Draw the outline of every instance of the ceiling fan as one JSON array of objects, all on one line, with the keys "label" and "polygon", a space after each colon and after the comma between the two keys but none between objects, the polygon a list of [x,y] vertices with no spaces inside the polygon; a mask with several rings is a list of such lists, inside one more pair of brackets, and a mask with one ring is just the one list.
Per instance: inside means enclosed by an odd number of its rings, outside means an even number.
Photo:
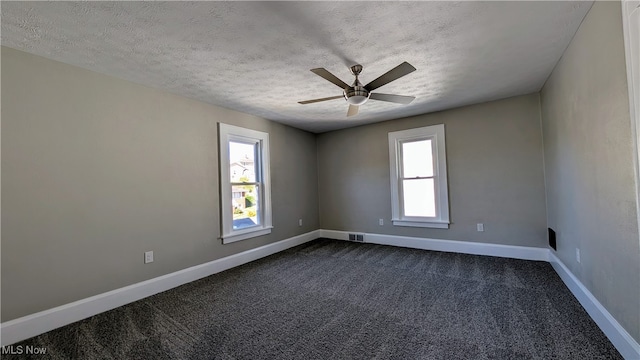
[{"label": "ceiling fan", "polygon": [[390,102],[402,104],[410,104],[416,97],[409,96],[375,93],[370,92],[376,89],[408,74],[417,69],[407,62],[404,62],[367,84],[363,86],[358,77],[363,68],[362,65],[354,65],[350,67],[350,71],[355,77],[354,83],[350,86],[341,80],[324,68],[319,68],[311,69],[311,71],[343,89],[343,95],[303,101],[298,102],[301,104],[307,104],[336,99],[343,98],[349,103],[349,108],[346,116],[353,116],[358,114],[359,106],[363,104],[370,99]]}]

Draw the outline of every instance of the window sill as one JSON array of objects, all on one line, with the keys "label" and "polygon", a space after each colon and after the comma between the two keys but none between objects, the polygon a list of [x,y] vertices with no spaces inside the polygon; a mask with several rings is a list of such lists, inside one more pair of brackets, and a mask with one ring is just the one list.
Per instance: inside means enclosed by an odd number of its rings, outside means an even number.
[{"label": "window sill", "polygon": [[449,229],[449,222],[429,222],[417,221],[397,220],[391,220],[394,226],[417,227],[430,228]]},{"label": "window sill", "polygon": [[227,244],[247,239],[259,236],[270,234],[273,227],[269,226],[270,227],[261,227],[257,229],[253,229],[247,230],[241,232],[237,232],[234,234],[229,234],[221,236],[223,244]]}]

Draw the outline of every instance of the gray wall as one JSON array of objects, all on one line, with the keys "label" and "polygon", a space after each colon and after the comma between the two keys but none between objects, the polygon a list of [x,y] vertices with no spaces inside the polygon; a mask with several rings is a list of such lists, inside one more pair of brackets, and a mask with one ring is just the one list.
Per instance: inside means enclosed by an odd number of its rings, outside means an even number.
[{"label": "gray wall", "polygon": [[[565,53],[542,90],[541,97],[549,226],[557,230],[558,257],[636,340],[640,342],[640,253],[636,214],[636,197],[634,181],[633,147],[628,102],[620,2],[595,2]],[[581,264],[576,261],[575,248],[581,249]]]},{"label": "gray wall", "polygon": [[[316,144],[315,135],[252,116],[209,105],[3,47],[2,62],[2,322],[6,321],[280,240],[318,228]],[[274,228],[272,234],[223,246],[217,238],[220,234],[217,134],[216,125],[219,121],[268,132],[271,140],[273,219]],[[143,251],[154,250],[155,263],[143,265]],[[304,226],[298,228],[298,218],[303,218]]]},{"label": "gray wall", "polygon": [[[320,226],[324,229],[341,230],[442,239],[539,247],[546,247],[546,229],[543,168],[543,158],[538,94],[533,94],[435,113],[321,134],[318,139]],[[445,123],[451,225],[449,229],[429,229],[394,226],[390,224],[391,205],[388,143],[387,132]],[[485,223],[485,232],[476,232],[476,223]],[[384,226],[377,225],[380,218],[384,219]]]}]

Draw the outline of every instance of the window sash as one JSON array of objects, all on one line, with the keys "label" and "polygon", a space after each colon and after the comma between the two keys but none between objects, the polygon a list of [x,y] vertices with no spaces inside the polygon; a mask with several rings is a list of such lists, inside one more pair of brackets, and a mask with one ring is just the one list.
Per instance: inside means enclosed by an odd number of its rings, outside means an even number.
[{"label": "window sash", "polygon": [[[438,192],[437,175],[437,158],[434,156],[437,152],[437,139],[433,136],[422,136],[398,141],[397,150],[399,154],[397,167],[399,174],[398,183],[401,219],[410,219],[414,221],[429,220],[434,220],[439,218],[438,202],[439,200],[437,196]],[[420,180],[423,179],[434,179],[434,186],[435,216],[412,216],[406,215],[405,190],[405,181],[410,180]],[[405,144],[430,140],[431,150],[431,176],[423,176],[405,177]]]},{"label": "window sash", "polygon": [[431,166],[430,170],[432,175],[416,176],[419,177],[430,177],[437,176],[437,167],[436,160],[434,156],[437,152],[436,145],[436,140],[434,136],[424,136],[426,137],[421,137],[409,139],[405,139],[398,142],[399,159],[403,161],[398,162],[399,173],[402,178],[416,178],[409,176],[405,176],[406,162],[404,161],[407,156],[404,155],[411,155],[409,154],[405,154],[405,145],[426,141],[430,141],[431,154],[429,154],[431,161]]},{"label": "window sash", "polygon": [[[257,199],[257,210],[256,208],[257,214],[257,222],[255,225],[241,228],[242,229],[232,229],[235,231],[246,229],[254,228],[257,226],[261,226],[264,222],[264,216],[263,218],[264,211],[262,210],[263,196],[263,192],[261,189],[262,183],[258,182],[232,182],[231,185],[231,192],[233,195],[233,186],[255,186],[257,194],[258,194]],[[233,206],[231,209],[232,213],[233,218]],[[232,219],[232,221],[236,219]]]},{"label": "window sash", "polygon": [[[400,179],[398,184],[399,190],[399,196],[401,216],[402,219],[410,219],[414,221],[418,221],[427,219],[430,220],[437,220],[439,217],[439,209],[438,202],[439,204],[438,193],[438,184],[435,177],[415,177],[413,178],[408,178]],[[433,192],[435,213],[434,216],[414,216],[406,215],[405,190],[405,181],[426,180],[429,179],[433,179]]]},{"label": "window sash", "polygon": [[[254,162],[253,166],[254,174],[254,179],[256,182],[260,182],[262,178],[261,170],[262,166],[261,161],[262,163],[261,152],[262,144],[261,140],[230,134],[228,138],[227,145],[229,149],[231,143],[249,145],[253,147],[253,152]],[[232,181],[231,175],[230,173],[229,181]],[[230,164],[230,158],[229,161]]]},{"label": "window sash", "polygon": [[[399,190],[400,214],[401,219],[410,219],[414,221],[430,220],[434,220],[439,218],[437,191],[434,195],[435,215],[433,216],[409,216],[405,214],[405,197],[404,180],[410,180],[425,179],[430,178],[434,179],[434,189],[437,188],[436,180],[437,176],[437,161],[434,156],[437,152],[437,140],[433,134],[429,136],[420,136],[397,141],[398,161],[397,165],[399,174],[399,182],[398,186]],[[427,176],[405,177],[404,174],[405,167],[404,158],[405,160],[404,144],[415,142],[424,141],[429,139],[431,143],[432,170],[433,176]]]}]

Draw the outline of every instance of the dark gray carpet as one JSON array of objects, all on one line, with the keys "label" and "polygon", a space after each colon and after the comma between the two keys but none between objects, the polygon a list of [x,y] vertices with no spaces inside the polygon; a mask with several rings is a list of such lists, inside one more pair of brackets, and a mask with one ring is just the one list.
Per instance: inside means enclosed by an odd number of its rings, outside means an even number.
[{"label": "dark gray carpet", "polygon": [[[619,354],[565,286],[548,263],[418,250],[376,245],[319,239],[286,251],[174,289],[61,328],[15,345],[45,347],[50,359],[423,359],[622,359]],[[30,358],[24,355],[3,358]]]}]

